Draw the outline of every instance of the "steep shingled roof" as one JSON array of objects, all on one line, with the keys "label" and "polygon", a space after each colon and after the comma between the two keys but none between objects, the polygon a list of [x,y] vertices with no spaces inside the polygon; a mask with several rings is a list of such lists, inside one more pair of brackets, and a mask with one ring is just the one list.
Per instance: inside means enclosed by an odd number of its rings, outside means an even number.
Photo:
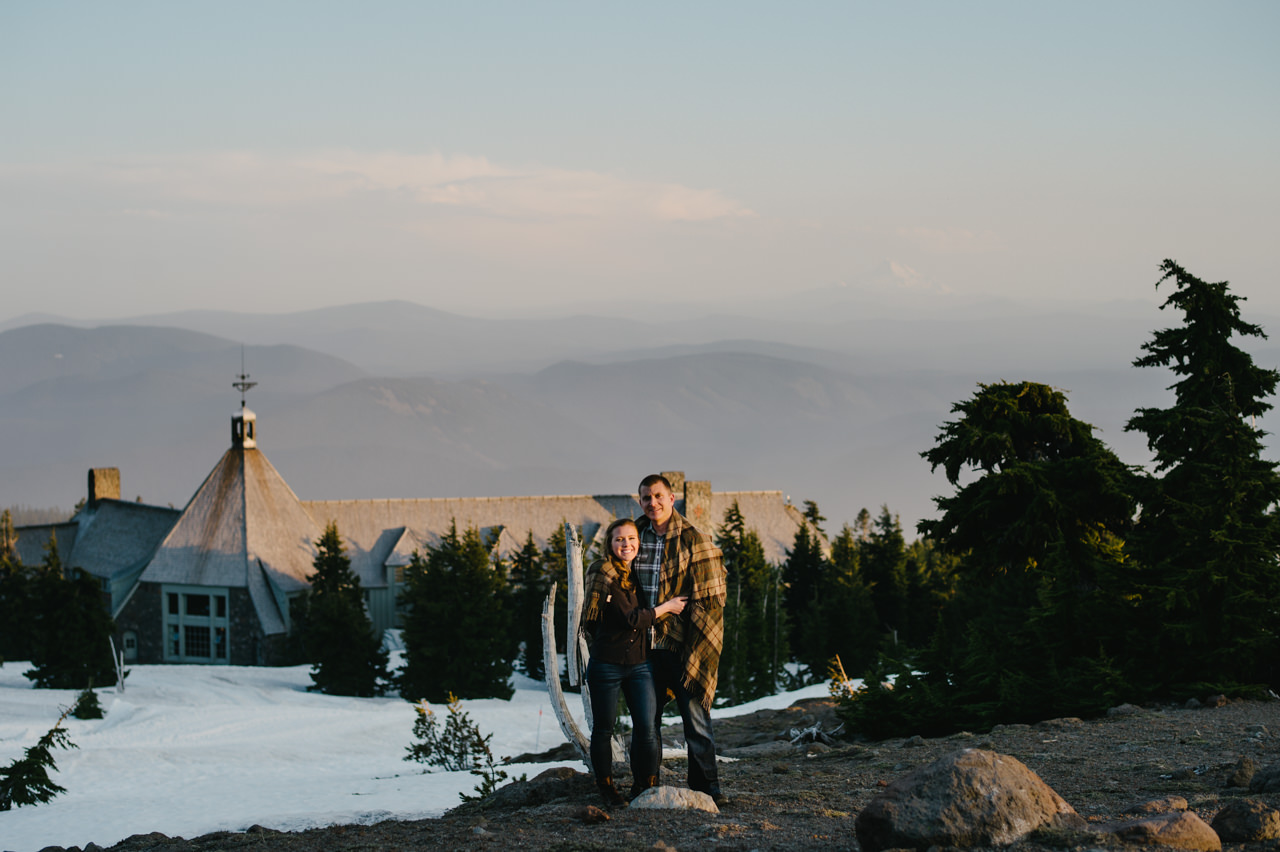
[{"label": "steep shingled roof", "polygon": [[285,631],[286,595],[307,588],[306,577],[313,572],[313,543],[322,533],[291,489],[259,449],[234,446],[227,451],[192,498],[139,579],[149,582],[247,588],[266,635]]}]

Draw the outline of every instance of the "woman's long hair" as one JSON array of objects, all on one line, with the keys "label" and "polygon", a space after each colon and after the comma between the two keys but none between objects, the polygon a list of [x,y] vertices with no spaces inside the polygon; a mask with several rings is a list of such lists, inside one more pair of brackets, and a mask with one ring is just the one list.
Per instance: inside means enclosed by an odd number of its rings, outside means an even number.
[{"label": "woman's long hair", "polygon": [[634,577],[629,565],[619,560],[614,554],[612,543],[615,530],[624,526],[630,526],[638,530],[633,519],[623,517],[615,520],[607,528],[605,532],[605,559],[613,566],[618,577],[620,586],[627,591],[633,591],[635,587]]}]

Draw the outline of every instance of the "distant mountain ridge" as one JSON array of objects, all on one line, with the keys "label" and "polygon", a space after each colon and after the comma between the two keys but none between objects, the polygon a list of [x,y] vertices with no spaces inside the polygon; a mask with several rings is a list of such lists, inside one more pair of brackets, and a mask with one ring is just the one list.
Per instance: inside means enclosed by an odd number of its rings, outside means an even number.
[{"label": "distant mountain ridge", "polygon": [[[918,456],[933,442],[953,403],[970,395],[978,382],[1030,379],[1063,387],[1075,415],[1093,424],[1127,462],[1145,461],[1145,447],[1122,427],[1136,406],[1165,404],[1170,374],[1127,366],[1151,331],[1124,319],[1079,318],[1067,327],[1044,329],[1034,319],[1002,330],[997,322],[869,322],[850,340],[848,323],[763,323],[730,330],[773,329],[772,338],[714,336],[729,319],[703,318],[663,324],[578,317],[552,321],[472,320],[405,304],[382,303],[284,316],[198,315],[210,327],[233,320],[263,341],[246,340],[243,363],[258,386],[247,397],[259,416],[260,444],[300,497],[314,499],[614,492],[631,489],[639,473],[678,468],[723,490],[783,489],[797,500],[815,499],[836,525],[885,502],[908,523],[933,512],[929,497],[948,489]],[[86,468],[121,466],[125,495],[182,505],[229,443],[228,418],[240,403],[231,383],[240,370],[241,343],[207,331],[145,325],[81,328],[45,323],[0,331],[0,504],[71,505],[81,496]],[[334,354],[344,350],[400,359],[390,375]],[[1257,352],[1262,364],[1280,362],[1280,350],[1268,344]],[[295,340],[265,343],[274,332]],[[295,341],[316,340],[324,351]]]}]

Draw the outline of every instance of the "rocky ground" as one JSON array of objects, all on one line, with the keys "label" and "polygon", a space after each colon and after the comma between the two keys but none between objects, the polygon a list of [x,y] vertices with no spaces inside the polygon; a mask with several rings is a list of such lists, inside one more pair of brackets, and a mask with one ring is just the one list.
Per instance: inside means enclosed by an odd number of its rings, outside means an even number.
[{"label": "rocky ground", "polygon": [[[110,848],[112,852],[259,850],[275,852],[382,850],[548,849],[553,850],[705,849],[747,850],[857,849],[853,823],[860,810],[891,781],[960,748],[978,747],[1014,757],[1026,764],[1095,828],[1119,819],[1137,802],[1179,796],[1207,823],[1230,801],[1249,798],[1280,809],[1280,793],[1249,793],[1245,757],[1262,767],[1280,763],[1280,702],[1223,702],[1221,706],[1144,708],[1091,721],[1058,718],[1033,725],[1003,725],[988,733],[962,733],[939,739],[914,738],[795,749],[782,740],[794,728],[835,725],[830,702],[815,699],[781,711],[765,711],[716,723],[717,740],[728,761],[721,766],[723,788],[733,799],[721,812],[621,809],[602,811],[589,777],[563,769],[538,782],[512,786],[486,802],[466,805],[439,819],[336,827],[293,833],[253,829],[244,833],[221,833],[188,840],[157,835],[138,835]],[[1089,832],[1041,833],[1008,848],[1016,852],[1061,852],[1065,849],[1130,849],[1110,834]],[[1280,851],[1278,839],[1223,847],[1247,852]],[[685,766],[681,761],[667,761],[663,782],[682,785]],[[679,740],[679,726],[663,730],[666,741]]]}]

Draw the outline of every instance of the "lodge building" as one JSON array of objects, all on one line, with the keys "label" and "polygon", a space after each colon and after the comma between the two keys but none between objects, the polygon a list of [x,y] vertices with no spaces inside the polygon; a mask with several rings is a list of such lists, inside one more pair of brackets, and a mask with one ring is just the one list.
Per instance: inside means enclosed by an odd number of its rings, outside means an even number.
[{"label": "lodge building", "polygon": [[[512,557],[531,533],[539,548],[563,522],[577,525],[589,550],[613,518],[640,516],[638,500],[631,494],[320,501],[301,501],[258,447],[256,414],[242,405],[231,421],[231,445],[182,510],[121,500],[119,469],[90,469],[85,504],[68,522],[17,527],[17,552],[24,564],[39,565],[50,537],[55,537],[64,567],[81,569],[98,578],[117,628],[116,643],[130,663],[269,665],[284,663],[291,599],[308,589],[317,542],[328,523],[335,522],[364,591],[370,619],[379,633],[398,626],[397,599],[413,554],[437,543],[455,522],[459,531],[476,526],[496,557]],[[805,518],[779,491],[712,492],[709,481],[687,481],[681,472],[666,472],[677,495],[676,508],[702,530],[712,532],[736,501],[748,527],[757,531],[770,561],[781,562]]]}]

